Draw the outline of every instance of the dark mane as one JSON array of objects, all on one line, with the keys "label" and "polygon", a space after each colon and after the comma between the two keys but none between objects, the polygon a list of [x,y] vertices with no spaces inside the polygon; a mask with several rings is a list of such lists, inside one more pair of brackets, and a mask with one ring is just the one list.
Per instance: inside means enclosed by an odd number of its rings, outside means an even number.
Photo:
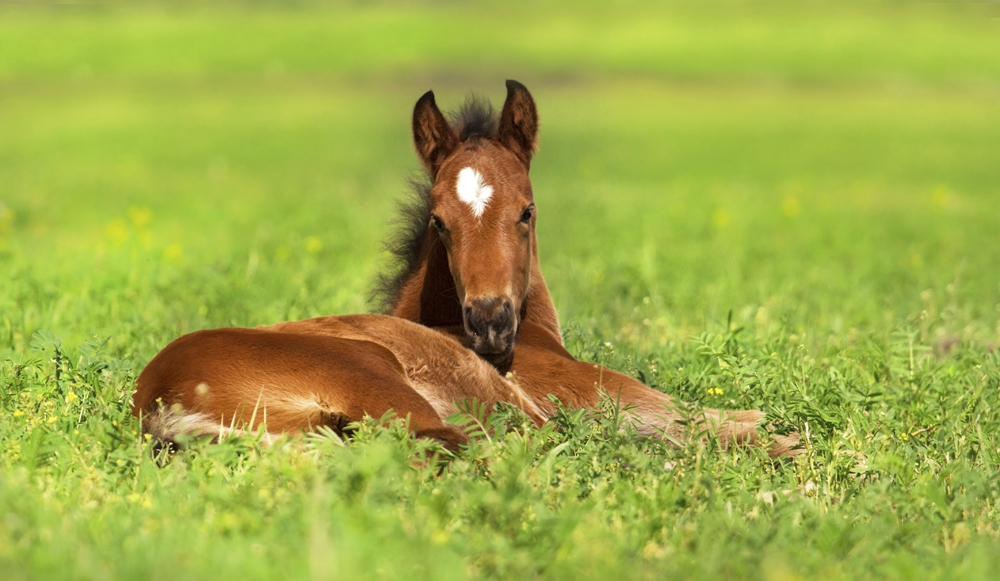
[{"label": "dark mane", "polygon": [[465,101],[459,110],[448,115],[451,127],[458,135],[460,143],[475,137],[490,139],[496,137],[497,127],[497,118],[491,103],[485,99],[470,95]]},{"label": "dark mane", "polygon": [[[428,230],[430,217],[430,191],[433,185],[430,176],[425,173],[419,177],[410,179],[410,193],[397,203],[397,214],[391,224],[392,232],[383,245],[390,255],[389,264],[378,274],[371,293],[371,302],[376,305],[379,312],[386,313],[391,310],[405,282],[420,266],[419,247]],[[458,110],[448,115],[450,124],[461,142],[480,139],[491,139],[496,137],[498,121],[491,103],[485,99],[470,95]]]},{"label": "dark mane", "polygon": [[411,178],[409,194],[397,202],[397,214],[391,223],[393,232],[384,243],[384,248],[390,255],[389,264],[378,274],[371,292],[371,301],[377,305],[378,312],[387,313],[391,310],[404,283],[419,266],[419,256],[420,244],[429,228],[430,212],[430,200],[429,193],[432,186],[429,176],[425,174],[417,178]]}]

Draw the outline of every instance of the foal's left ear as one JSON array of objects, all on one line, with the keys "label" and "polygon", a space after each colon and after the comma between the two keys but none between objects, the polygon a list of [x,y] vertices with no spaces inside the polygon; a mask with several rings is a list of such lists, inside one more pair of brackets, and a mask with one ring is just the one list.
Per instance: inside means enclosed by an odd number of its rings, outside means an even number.
[{"label": "foal's left ear", "polygon": [[507,96],[500,117],[498,129],[498,138],[501,143],[512,151],[524,164],[526,168],[530,168],[530,162],[535,151],[537,142],[538,120],[536,106],[528,90],[519,82],[512,80],[506,80]]},{"label": "foal's left ear", "polygon": [[433,179],[444,160],[454,151],[458,144],[458,137],[452,129],[437,106],[435,100],[433,91],[428,91],[417,102],[414,109],[412,121],[412,130],[415,149],[421,162],[430,173]]}]

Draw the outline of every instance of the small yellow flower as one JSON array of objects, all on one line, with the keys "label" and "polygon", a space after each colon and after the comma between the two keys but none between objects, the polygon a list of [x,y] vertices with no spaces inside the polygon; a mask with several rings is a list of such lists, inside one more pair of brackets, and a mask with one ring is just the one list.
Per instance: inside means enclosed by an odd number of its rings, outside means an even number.
[{"label": "small yellow flower", "polygon": [[311,254],[315,254],[322,250],[323,245],[321,241],[318,237],[314,236],[310,236],[305,239],[305,245],[307,252]]},{"label": "small yellow flower", "polygon": [[712,222],[717,230],[722,230],[729,226],[730,222],[730,213],[724,208],[719,208],[712,213]]},{"label": "small yellow flower", "polygon": [[909,437],[910,436],[906,433],[904,432],[900,434],[900,439],[907,441]]},{"label": "small yellow flower", "polygon": [[142,228],[149,224],[152,218],[152,211],[147,207],[131,207],[129,210],[129,215],[132,222],[137,228]]},{"label": "small yellow flower", "polygon": [[183,248],[181,244],[174,243],[166,247],[163,253],[163,258],[166,262],[175,264],[180,262],[183,256]]},{"label": "small yellow flower", "polygon": [[22,410],[18,409],[13,412],[13,416],[16,418],[18,418],[24,416],[25,414]]},{"label": "small yellow flower", "polygon": [[943,185],[938,185],[931,191],[931,205],[937,209],[945,209],[949,205],[950,193],[951,193],[948,187]]},{"label": "small yellow flower", "polygon": [[8,208],[0,201],[0,249],[4,248],[11,232],[14,215],[12,210]]},{"label": "small yellow flower", "polygon": [[791,218],[797,216],[801,211],[801,204],[798,198],[793,195],[788,195],[784,197],[781,205],[782,213],[787,217]]},{"label": "small yellow flower", "polygon": [[66,402],[68,403],[72,403],[79,399],[75,392],[71,391],[66,395]]},{"label": "small yellow flower", "polygon": [[117,219],[109,223],[105,228],[106,235],[111,242],[117,245],[126,241],[129,235],[128,228],[123,220]]}]

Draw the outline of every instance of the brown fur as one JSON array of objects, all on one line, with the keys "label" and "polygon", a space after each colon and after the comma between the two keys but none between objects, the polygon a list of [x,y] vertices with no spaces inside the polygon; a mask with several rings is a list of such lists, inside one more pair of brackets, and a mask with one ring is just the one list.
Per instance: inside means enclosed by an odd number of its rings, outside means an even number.
[{"label": "brown fur", "polygon": [[[534,202],[527,173],[536,140],[537,120],[530,94],[518,83],[508,81],[508,96],[494,136],[473,133],[463,142],[444,120],[430,92],[419,100],[414,113],[414,141],[419,155],[436,182],[429,195],[430,212],[453,226],[443,233],[429,227],[419,244],[413,244],[412,272],[406,273],[392,304],[393,316],[359,315],[319,318],[252,329],[215,329],[188,334],[167,345],[138,377],[132,412],[143,419],[143,430],[167,441],[180,433],[200,433],[218,437],[263,428],[268,434],[300,431],[325,426],[342,433],[348,423],[367,416],[380,417],[389,410],[408,419],[416,436],[435,438],[454,451],[468,438],[444,421],[462,400],[478,400],[490,409],[499,402],[512,402],[540,426],[555,410],[548,395],[579,409],[596,406],[603,391],[631,411],[631,421],[640,433],[679,441],[690,433],[679,421],[690,416],[676,400],[618,372],[574,359],[563,346],[556,311],[538,265],[534,212],[527,223],[517,218]],[[473,298],[505,296],[515,304],[517,316],[511,343],[503,357],[479,353],[511,373],[504,377],[478,354],[482,347],[463,320],[463,309]],[[762,412],[704,410],[697,420],[726,446],[756,444]],[[475,228],[449,191],[460,169],[474,163],[495,190],[487,213]],[[797,438],[774,436],[768,452],[773,456],[794,454]]]},{"label": "brown fur", "polygon": [[[167,441],[182,432],[222,437],[264,428],[269,435],[328,427],[341,434],[348,423],[367,416],[380,417],[390,409],[409,420],[416,437],[432,437],[454,451],[468,438],[444,421],[462,401],[478,400],[489,409],[501,401],[515,404],[539,426],[555,411],[549,393],[571,407],[593,407],[604,390],[626,407],[634,406],[632,422],[639,433],[652,436],[664,435],[677,442],[687,436],[683,427],[674,420],[681,417],[673,399],[613,370],[575,360],[548,331],[529,322],[523,325],[510,377],[503,377],[463,345],[460,328],[431,329],[397,318],[371,314],[318,318],[252,329],[216,329],[187,334],[165,347],[140,374],[133,400],[133,413],[143,419],[143,430]],[[760,412],[721,412],[707,409],[702,417],[707,430],[714,431],[724,444],[756,443]],[[787,454],[787,447],[773,446],[771,454]]]},{"label": "brown fur", "polygon": [[380,417],[391,409],[409,418],[416,435],[432,434],[453,450],[466,439],[462,433],[443,423],[441,415],[414,387],[409,375],[393,352],[361,334],[316,333],[293,327],[283,331],[275,328],[245,329],[234,328],[199,331],[179,338],[163,349],[140,374],[133,399],[133,414],[143,417],[143,429],[163,439],[170,439],[182,430],[220,436],[235,430],[256,430],[263,424],[268,432],[291,432],[325,426],[341,434],[347,423],[367,416]]}]

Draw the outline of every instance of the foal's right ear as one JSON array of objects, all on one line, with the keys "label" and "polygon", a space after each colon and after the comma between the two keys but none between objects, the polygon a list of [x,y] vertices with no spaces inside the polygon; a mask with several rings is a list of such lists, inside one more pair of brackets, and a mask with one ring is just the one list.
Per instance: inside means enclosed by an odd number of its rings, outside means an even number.
[{"label": "foal's right ear", "polygon": [[433,178],[443,162],[453,151],[458,146],[458,138],[436,105],[433,91],[428,91],[416,103],[413,114],[412,126],[414,145],[421,162]]}]

